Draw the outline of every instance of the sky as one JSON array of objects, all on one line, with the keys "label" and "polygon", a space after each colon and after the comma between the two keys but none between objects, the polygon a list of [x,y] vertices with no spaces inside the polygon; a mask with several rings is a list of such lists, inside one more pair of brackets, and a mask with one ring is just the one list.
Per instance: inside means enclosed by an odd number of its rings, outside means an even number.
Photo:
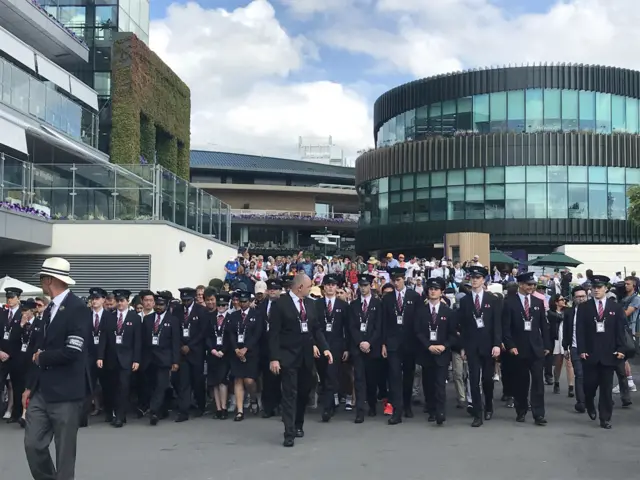
[{"label": "sky", "polygon": [[640,42],[640,0],[209,0],[187,1],[151,0],[150,47],[189,85],[192,97],[191,146],[195,148],[296,158],[298,137],[332,138],[348,158],[356,158],[357,152],[373,146],[372,108],[376,98],[387,90],[414,79],[472,68],[511,64],[547,62],[587,63],[640,69],[640,58],[635,49]]}]

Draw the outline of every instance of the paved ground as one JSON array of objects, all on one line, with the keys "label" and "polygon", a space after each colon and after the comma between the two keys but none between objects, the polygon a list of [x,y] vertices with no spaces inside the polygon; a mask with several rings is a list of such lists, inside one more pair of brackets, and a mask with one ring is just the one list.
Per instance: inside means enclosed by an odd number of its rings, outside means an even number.
[{"label": "paved ground", "polygon": [[[422,414],[391,428],[382,415],[355,426],[352,414],[341,413],[329,424],[321,424],[317,413],[310,413],[305,426],[306,436],[291,449],[282,448],[282,426],[278,419],[247,418],[243,423],[215,421],[208,418],[198,419],[181,424],[165,421],[153,428],[145,421],[135,421],[119,430],[98,423],[80,432],[77,478],[95,480],[210,480],[276,479],[281,480],[433,479],[454,480],[569,480],[637,478],[640,467],[640,393],[635,396],[636,405],[630,409],[615,408],[612,431],[605,431],[587,417],[573,412],[573,401],[563,395],[553,395],[547,386],[547,427],[535,427],[529,415],[525,424],[516,424],[514,411],[499,404],[494,419],[478,429],[469,428],[470,419],[463,411],[450,408],[447,425],[440,428],[426,422]],[[23,433],[17,426],[0,424],[0,479],[26,480],[30,478],[23,451]]]}]

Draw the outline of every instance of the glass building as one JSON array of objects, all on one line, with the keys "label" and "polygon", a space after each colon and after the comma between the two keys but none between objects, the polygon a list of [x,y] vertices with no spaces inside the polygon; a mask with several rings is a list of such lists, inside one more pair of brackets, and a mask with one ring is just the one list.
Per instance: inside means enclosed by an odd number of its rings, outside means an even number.
[{"label": "glass building", "polygon": [[627,222],[627,188],[640,183],[640,86],[640,73],[616,68],[578,65],[551,65],[478,70],[419,80],[396,88],[382,95],[374,105],[374,133],[376,148],[360,156],[356,164],[356,183],[360,200],[361,217],[357,238],[358,252],[385,250],[422,253],[442,242],[446,233],[469,231],[490,233],[492,246],[506,249],[528,249],[532,254],[570,243],[637,243],[640,238],[637,228]]}]

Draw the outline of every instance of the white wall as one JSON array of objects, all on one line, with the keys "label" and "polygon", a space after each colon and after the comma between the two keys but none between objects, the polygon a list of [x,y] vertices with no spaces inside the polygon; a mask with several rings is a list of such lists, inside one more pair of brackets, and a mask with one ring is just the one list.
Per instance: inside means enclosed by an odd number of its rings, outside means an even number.
[{"label": "white wall", "polygon": [[575,274],[579,272],[584,274],[587,269],[593,270],[594,274],[605,275],[611,277],[618,271],[622,272],[622,276],[630,275],[632,271],[640,272],[640,245],[595,244],[589,245],[566,245],[559,248],[558,250],[575,259],[583,262],[583,264],[570,270]]},{"label": "white wall", "polygon": [[[161,222],[139,224],[135,223],[55,222],[53,226],[52,247],[30,252],[52,256],[79,255],[151,255],[151,269],[150,288],[155,291],[160,290],[171,290],[174,295],[179,295],[178,288],[202,284],[207,285],[212,278],[224,278],[224,264],[233,256],[237,254],[237,248]],[[187,244],[183,253],[179,252],[180,240]],[[212,250],[213,256],[207,261],[207,249]]]}]

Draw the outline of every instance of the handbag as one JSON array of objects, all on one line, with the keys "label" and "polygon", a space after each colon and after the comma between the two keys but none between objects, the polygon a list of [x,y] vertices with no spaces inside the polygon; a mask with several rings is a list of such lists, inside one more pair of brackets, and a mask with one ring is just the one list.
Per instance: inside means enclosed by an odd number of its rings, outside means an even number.
[{"label": "handbag", "polygon": [[625,359],[631,359],[635,357],[637,352],[637,348],[634,336],[629,327],[625,325],[624,332],[624,345],[623,343]]}]

